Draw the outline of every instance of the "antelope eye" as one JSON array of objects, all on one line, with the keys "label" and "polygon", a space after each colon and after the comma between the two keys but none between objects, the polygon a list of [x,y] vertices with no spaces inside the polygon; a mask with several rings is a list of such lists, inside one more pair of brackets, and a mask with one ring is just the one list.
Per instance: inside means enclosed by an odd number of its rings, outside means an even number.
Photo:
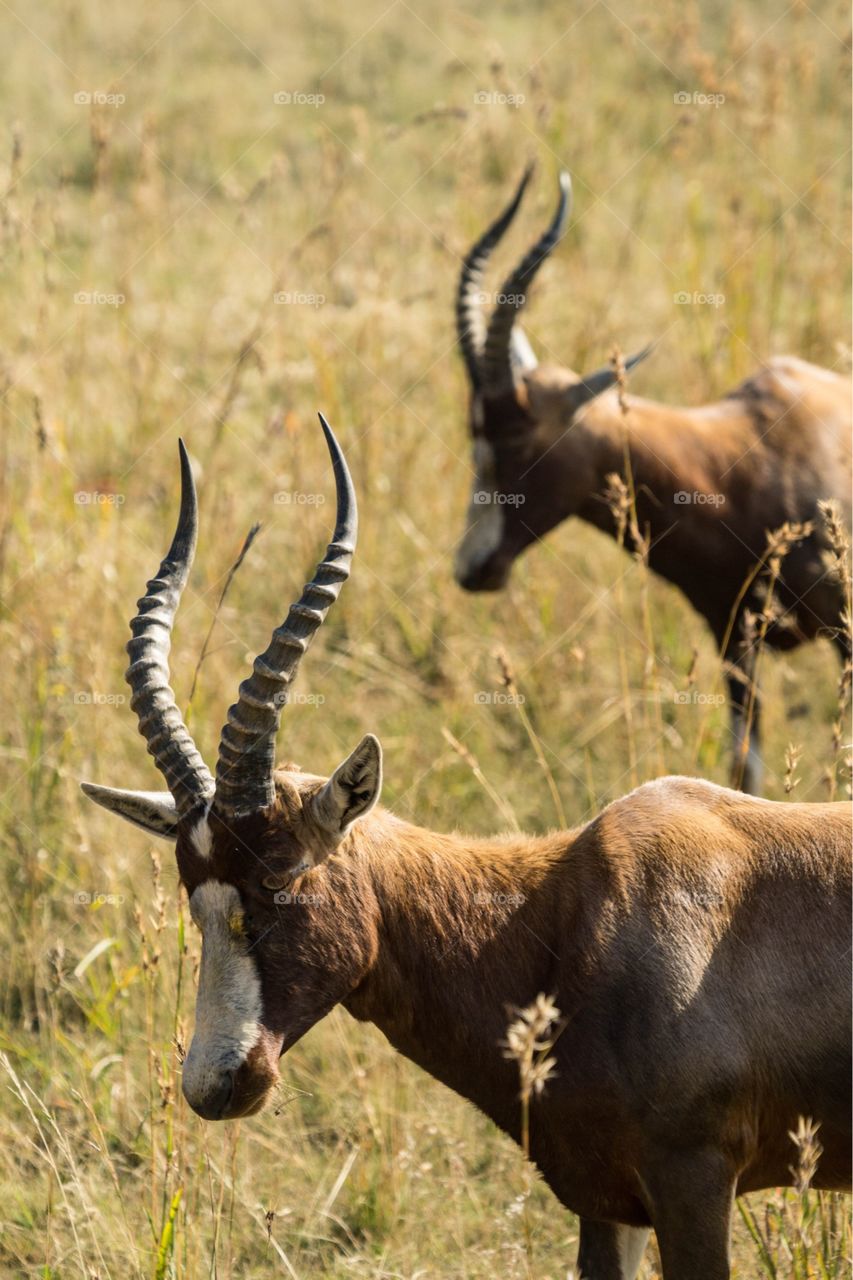
[{"label": "antelope eye", "polygon": [[263,878],[261,882],[263,888],[273,891],[277,891],[285,887],[292,877],[280,874],[278,875],[269,875]]}]

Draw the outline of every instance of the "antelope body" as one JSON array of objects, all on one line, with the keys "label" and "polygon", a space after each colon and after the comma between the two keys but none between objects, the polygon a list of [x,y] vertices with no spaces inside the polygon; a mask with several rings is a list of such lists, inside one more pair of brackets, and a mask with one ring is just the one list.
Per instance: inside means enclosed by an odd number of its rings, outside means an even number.
[{"label": "antelope body", "polygon": [[223,733],[215,782],[192,743],[168,685],[168,637],[195,543],[196,509],[192,476],[182,447],[182,510],[174,541],[131,626],[131,702],[169,791],[135,792],[82,784],[92,799],[149,831],[175,841],[179,874],[203,937],[195,1032],[184,1067],[183,1094],[203,1119],[228,1119],[257,1112],[277,1080],[279,1057],[337,1004],[378,1026],[397,1049],[481,1109],[517,1141],[521,1137],[517,1069],[502,1053],[509,1006],[527,1006],[538,993],[551,994],[566,1023],[553,1048],[557,1071],[531,1109],[531,1156],[562,1203],[582,1217],[578,1268],[586,1280],[634,1280],[650,1227],[657,1232],[665,1280],[721,1280],[728,1275],[728,1226],[735,1193],[790,1182],[795,1153],[787,1133],[806,1115],[820,1125],[819,1187],[850,1185],[849,815],[847,805],[779,805],[688,778],[668,778],[640,787],[581,828],[542,837],[482,840],[422,830],[376,807],[381,785],[381,746],[369,734],[328,780],[272,764],[280,711],[302,654],[348,573],[356,535],[355,498],[342,454],[324,422],[338,485],[338,526],[325,558],[241,689]]},{"label": "antelope body", "polygon": [[[489,255],[515,215],[531,173],[527,170],[511,204],[470,252],[461,274],[456,304],[459,338],[471,386],[470,419],[474,458],[473,491],[455,570],[458,583],[470,592],[502,589],[519,554],[569,516],[577,516],[614,537],[618,526],[605,494],[614,473],[629,482],[635,495],[636,527],[626,529],[625,542],[636,549],[636,531],[647,541],[649,567],[678,587],[708,623],[727,666],[735,747],[733,781],[753,793],[760,789],[759,707],[753,682],[756,647],[743,623],[750,613],[760,614],[767,583],[759,571],[766,556],[768,534],[786,524],[813,525],[785,556],[776,590],[778,613],[767,629],[765,643],[786,650],[820,634],[833,638],[844,660],[850,659],[848,634],[843,624],[844,588],[827,570],[825,529],[818,503],[833,499],[849,526],[851,481],[851,380],[792,356],[775,359],[717,403],[691,408],[673,407],[629,395],[620,406],[615,369],[605,368],[585,377],[554,365],[539,365],[516,320],[536,271],[561,236],[569,213],[569,175],[562,175],[559,204],[551,226],[503,286],[487,330],[480,311],[482,277]],[[646,357],[649,348],[625,361],[626,371]]]}]

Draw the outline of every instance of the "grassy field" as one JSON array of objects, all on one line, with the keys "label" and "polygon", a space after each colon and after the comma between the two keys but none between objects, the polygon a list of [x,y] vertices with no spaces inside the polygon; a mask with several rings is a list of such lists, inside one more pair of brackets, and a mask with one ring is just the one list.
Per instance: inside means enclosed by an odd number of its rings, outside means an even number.
[{"label": "grassy field", "polygon": [[[559,165],[575,177],[575,222],[539,279],[526,326],[537,349],[581,369],[656,337],[660,346],[632,382],[637,392],[690,403],[723,392],[770,354],[792,351],[836,369],[848,368],[847,6],[740,0],[579,5],[387,0],[272,7],[253,0],[154,0],[146,6],[10,1],[0,13],[5,49],[0,142],[0,641],[0,934],[4,949],[0,1004],[0,1275],[14,1277],[418,1278],[563,1277],[574,1256],[576,1223],[538,1182],[530,1189],[520,1153],[472,1109],[395,1056],[380,1036],[337,1011],[283,1059],[280,1106],[246,1123],[206,1127],[182,1103],[176,1041],[188,1043],[198,940],[187,924],[171,853],[86,803],[77,780],[160,786],[124,698],[126,621],[168,542],[177,505],[177,435],[185,437],[198,471],[202,516],[199,556],[175,631],[173,684],[184,706],[228,569],[253,521],[264,525],[219,614],[188,717],[209,762],[237,683],[283,613],[331,529],[331,478],[314,411],[324,409],[347,450],[361,499],[362,535],[355,576],[312,652],[280,740],[281,756],[326,772],[370,729],[386,748],[385,804],[426,824],[488,832],[505,823],[450,730],[524,828],[541,832],[557,822],[552,794],[516,708],[478,698],[501,688],[494,649],[505,647],[568,819],[576,824],[636,783],[669,771],[726,781],[729,740],[719,666],[709,634],[681,598],[603,536],[572,522],[526,556],[501,597],[465,598],[450,577],[470,481],[463,372],[454,350],[452,296],[461,253],[502,203],[529,156],[540,162],[533,194],[500,259],[506,267],[550,212]],[[788,744],[800,744],[797,797],[824,798],[836,762],[837,659],[824,642],[762,663],[769,796],[783,797]],[[849,1275],[844,1205],[778,1193],[752,1201],[763,1244],[736,1218],[737,1277]],[[678,305],[680,293],[724,296],[721,305]],[[806,1235],[809,1261],[791,1259],[792,1241]]]}]

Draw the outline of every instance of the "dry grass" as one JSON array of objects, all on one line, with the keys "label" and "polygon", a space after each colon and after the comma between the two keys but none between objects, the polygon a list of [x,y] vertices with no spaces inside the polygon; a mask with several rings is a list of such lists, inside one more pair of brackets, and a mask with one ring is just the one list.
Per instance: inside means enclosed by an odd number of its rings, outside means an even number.
[{"label": "dry grass", "polygon": [[[565,1275],[577,1227],[537,1182],[528,1200],[519,1154],[467,1106],[397,1058],[375,1032],[336,1012],[285,1059],[280,1107],[251,1122],[217,1129],[189,1115],[179,1092],[180,1053],[189,1036],[197,939],[186,929],[169,854],[152,873],[146,839],[83,803],[76,780],[159,785],[122,697],[127,617],[166,544],[177,502],[177,434],[184,434],[200,473],[201,550],[174,637],[173,683],[184,703],[228,573],[254,520],[264,525],[221,607],[192,702],[190,724],[211,761],[227,702],[329,532],[331,480],[314,414],[322,407],[345,443],[362,500],[363,532],[355,576],[307,662],[300,691],[317,697],[288,709],[282,753],[318,771],[331,768],[367,728],[383,736],[387,804],[443,827],[550,826],[557,798],[572,822],[663,769],[725,780],[730,746],[719,666],[706,630],[677,595],[595,531],[569,524],[529,555],[500,599],[463,598],[449,576],[469,481],[462,372],[453,351],[451,296],[460,253],[502,200],[528,154],[540,157],[541,174],[503,262],[541,226],[558,161],[575,175],[577,220],[538,283],[527,330],[540,352],[585,368],[657,336],[660,347],[631,383],[647,394],[688,402],[723,391],[767,354],[790,350],[838,368],[849,321],[842,278],[847,220],[845,7],[723,2],[702,13],[671,1],[588,8],[436,3],[426,13],[399,0],[275,10],[254,0],[158,0],[146,6],[7,5],[0,204],[0,642],[0,760],[3,1108],[0,1123],[0,1272],[15,1277],[439,1277],[525,1276],[529,1258],[519,1207],[534,1238],[536,1280]],[[822,798],[843,764],[848,713],[837,716],[837,660],[826,643],[762,663],[769,795],[784,798],[796,741],[797,799]],[[740,1221],[734,1246],[741,1280],[766,1274],[764,1254]],[[524,707],[476,697],[503,689],[493,653],[503,645]],[[723,306],[676,305],[678,292],[726,295]],[[726,96],[722,106],[673,102],[677,92]],[[475,102],[477,91],[525,96],[521,105]],[[824,1253],[849,1266],[845,1227]],[[323,104],[274,102],[280,93],[325,95]],[[785,1277],[784,1248],[772,1230],[768,1247]],[[113,95],[113,100],[78,106],[75,93]]]}]

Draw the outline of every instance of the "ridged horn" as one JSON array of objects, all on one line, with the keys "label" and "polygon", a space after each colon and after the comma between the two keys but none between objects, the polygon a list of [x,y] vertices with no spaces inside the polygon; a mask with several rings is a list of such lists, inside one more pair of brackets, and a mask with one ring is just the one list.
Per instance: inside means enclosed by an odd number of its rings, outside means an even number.
[{"label": "ridged horn", "polygon": [[512,389],[514,382],[513,374],[512,333],[518,315],[526,303],[529,289],[537,272],[564,233],[571,202],[571,181],[568,173],[564,171],[559,176],[559,195],[556,210],[549,227],[503,284],[498,301],[488,325],[481,362],[484,395],[499,396]]},{"label": "ridged horn", "polygon": [[311,581],[306,585],[298,601],[292,605],[283,624],[273,632],[269,647],[254,660],[252,673],[240,685],[237,702],[229,710],[221,735],[216,772],[215,810],[227,817],[246,816],[268,808],[276,797],[273,777],[276,735],[289,687],[297,672],[302,657],[349,575],[357,538],[357,505],[353,483],[343,454],[326,419],[319,415],[332,461],[337,490],[337,515],[333,538]]},{"label": "ridged horn", "polygon": [[138,612],[131,622],[132,637],[126,648],[131,662],[124,676],[131,689],[130,706],[137,716],[139,730],[176,803],[179,817],[183,817],[198,805],[210,803],[214,792],[214,780],[197,749],[180,713],[171,687],[168,657],[171,645],[171,632],[177,608],[193,562],[198,532],[198,513],[196,493],[189,459],[183,442],[179,441],[181,477],[181,500],[178,522],[170,548],[155,577],[147,583],[145,596],[137,602]]},{"label": "ridged horn", "polygon": [[526,168],[512,199],[497,219],[472,247],[464,261],[459,280],[456,299],[456,317],[459,345],[470,381],[475,390],[481,386],[482,376],[480,364],[486,337],[486,324],[483,317],[480,295],[484,272],[491,253],[507,231],[517,212],[535,167],[532,162]]}]

